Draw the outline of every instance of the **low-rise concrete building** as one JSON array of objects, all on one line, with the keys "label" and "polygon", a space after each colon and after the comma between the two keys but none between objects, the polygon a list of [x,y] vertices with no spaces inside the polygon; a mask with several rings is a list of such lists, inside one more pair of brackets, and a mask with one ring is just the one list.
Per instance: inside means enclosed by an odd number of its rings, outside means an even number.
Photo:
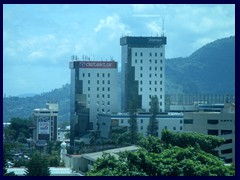
[{"label": "low-rise concrete building", "polygon": [[[99,124],[100,136],[104,138],[110,138],[113,131],[117,129],[125,128],[126,130],[128,129],[130,125],[128,121],[129,121],[130,117],[128,113],[119,113],[117,114],[98,114],[98,120]],[[183,113],[159,113],[161,114],[157,114],[156,119],[158,122],[158,137],[161,137],[161,133],[163,129],[167,129],[171,131],[177,131],[181,132],[182,131],[183,119]],[[150,120],[151,114],[149,113],[138,113],[136,115],[138,132],[142,134],[145,138],[147,135],[147,131],[149,123],[149,118]]]},{"label": "low-rise concrete building", "polygon": [[130,151],[136,151],[141,147],[136,146],[132,145],[134,146],[131,146],[119,148],[107,150],[91,153],[84,154],[80,155],[71,155],[67,154],[65,158],[65,167],[69,167],[70,168],[74,171],[77,171],[86,172],[92,169],[94,164],[94,163],[97,159],[102,157],[103,153],[108,153],[118,158],[118,154],[119,152]]},{"label": "low-rise concrete building", "polygon": [[225,160],[226,164],[227,163],[235,162],[235,105],[233,104],[228,104],[230,103],[222,105],[218,104],[214,105],[207,105],[201,106],[200,110],[197,112],[186,112],[184,113],[184,117],[183,130],[189,132],[196,132],[208,135],[215,135],[221,137],[225,139],[225,143],[217,149],[216,149],[221,157]]}]

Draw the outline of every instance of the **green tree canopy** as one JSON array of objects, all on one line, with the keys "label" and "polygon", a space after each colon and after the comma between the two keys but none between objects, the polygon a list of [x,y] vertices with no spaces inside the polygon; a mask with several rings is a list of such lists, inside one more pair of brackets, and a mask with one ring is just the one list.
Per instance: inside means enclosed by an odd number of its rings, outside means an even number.
[{"label": "green tree canopy", "polygon": [[26,167],[27,169],[25,173],[26,173],[26,176],[48,176],[50,175],[50,171],[47,159],[46,158],[46,157],[39,153],[34,153],[30,160],[29,161]]},{"label": "green tree canopy", "polygon": [[220,146],[224,143],[224,139],[217,136],[207,135],[202,134],[193,132],[191,133],[181,132],[171,132],[167,130],[163,130],[162,133],[162,141],[166,143],[166,144],[170,144],[174,146],[178,146],[184,148],[189,146],[202,148],[201,149],[206,152],[214,154],[214,149]]},{"label": "green tree canopy", "polygon": [[169,140],[169,144],[166,144],[158,138],[150,136],[146,139],[142,139],[139,143],[142,147],[138,151],[134,152],[124,152],[117,154],[120,156],[116,157],[115,155],[107,154],[103,154],[103,157],[98,159],[94,164],[94,168],[86,174],[92,176],[159,176],[233,176],[235,173],[235,165],[225,166],[224,162],[216,156],[206,152],[198,147],[189,145],[190,146],[183,147],[172,145]]}]

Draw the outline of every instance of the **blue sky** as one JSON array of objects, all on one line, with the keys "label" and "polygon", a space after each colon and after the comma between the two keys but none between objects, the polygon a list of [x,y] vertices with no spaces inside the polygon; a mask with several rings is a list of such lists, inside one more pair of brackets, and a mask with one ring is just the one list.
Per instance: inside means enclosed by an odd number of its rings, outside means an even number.
[{"label": "blue sky", "polygon": [[[154,36],[163,34],[162,21],[164,17],[164,33],[167,37],[166,54],[166,58],[182,57],[186,57],[202,46],[217,39],[235,35],[235,5],[217,4],[212,5],[182,4],[176,5],[172,4],[124,5],[107,5],[103,4],[95,5],[90,4],[72,5],[62,4],[64,5],[35,5],[19,5],[5,4],[3,7],[3,92],[4,94],[13,96],[26,93],[38,93],[47,92],[60,87],[66,83],[70,83],[70,71],[67,65],[71,59],[71,55],[75,54],[81,58],[83,55],[92,57],[95,60],[109,60],[112,58],[121,63],[121,48],[119,44],[120,37],[124,35],[143,36]],[[121,64],[119,64],[119,69],[121,68]]]}]

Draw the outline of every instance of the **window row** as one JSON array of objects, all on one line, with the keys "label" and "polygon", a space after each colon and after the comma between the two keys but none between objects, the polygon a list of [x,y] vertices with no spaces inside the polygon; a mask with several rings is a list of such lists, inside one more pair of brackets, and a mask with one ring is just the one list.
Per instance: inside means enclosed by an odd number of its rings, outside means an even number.
[{"label": "window row", "polygon": [[[159,53],[155,52],[156,53],[149,52],[151,53],[145,53],[148,55],[152,57],[153,56],[157,57],[158,56],[162,57],[163,55],[163,53]],[[143,56],[143,52],[137,53],[139,52],[135,52],[135,56],[141,56],[142,57]]]},{"label": "window row", "polygon": [[[107,101],[107,103],[104,102],[106,101],[102,101],[101,104],[98,100],[97,102],[97,106],[102,105],[108,105],[109,106],[110,105],[110,101]],[[90,103],[89,102],[89,104],[90,104]]]},{"label": "window row", "polygon": [[[104,90],[109,91],[112,89],[109,87],[101,87],[103,88],[97,87],[97,89],[95,90],[100,91],[101,88],[101,91],[106,91]],[[88,87],[88,91],[92,90],[90,89],[92,88]]]},{"label": "window row", "polygon": [[[97,77],[110,77],[110,73],[105,74],[107,73],[97,73]],[[82,77],[91,77],[91,73],[82,73]]]},{"label": "window row", "polygon": [[[163,63],[163,60],[161,59],[159,60],[155,59],[154,61],[151,59],[150,58],[148,62],[150,63],[155,62],[156,65],[158,62]],[[135,64],[136,64],[140,62],[142,65],[143,61],[141,58],[139,61],[136,59],[135,60]]]},{"label": "window row", "polygon": [[[151,88],[150,86],[149,91],[153,92],[151,91],[157,92],[157,88]],[[142,86],[141,88],[140,86],[140,92],[144,91],[143,90]],[[160,92],[162,92],[162,88],[160,88]]]},{"label": "window row", "polygon": [[[158,70],[158,67],[154,67],[155,72],[156,71]],[[150,71],[154,68],[153,67],[149,67],[149,71]],[[160,68],[159,68],[161,72],[163,68],[161,66]],[[143,70],[143,67],[141,65],[140,70]]]},{"label": "window row", "polygon": [[[107,112],[110,113],[110,109],[109,109],[106,111],[105,110],[103,107],[101,110],[101,112],[104,112],[102,113]],[[98,114],[100,111],[100,109],[98,107],[97,110]]]},{"label": "window row", "polygon": [[[105,97],[105,94],[102,94],[102,98],[106,98]],[[110,93],[109,95],[108,93],[106,97],[109,98],[110,98]],[[101,97],[100,96],[100,94],[97,94],[97,98]],[[87,95],[89,99],[91,97],[89,93],[88,95]]]},{"label": "window row", "polygon": [[[141,73],[138,75],[142,78],[143,78],[143,74]],[[152,77],[151,73],[150,75],[149,73],[149,77]],[[162,78],[162,74],[160,74],[160,78]],[[156,73],[155,76],[157,77]]]}]

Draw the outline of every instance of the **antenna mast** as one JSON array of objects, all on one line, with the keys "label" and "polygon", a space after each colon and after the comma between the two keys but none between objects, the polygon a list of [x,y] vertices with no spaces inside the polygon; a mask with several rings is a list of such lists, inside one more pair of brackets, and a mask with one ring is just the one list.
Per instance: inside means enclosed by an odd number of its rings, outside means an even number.
[{"label": "antenna mast", "polygon": [[162,27],[163,33],[162,31],[162,36],[164,36],[164,18],[162,18]]}]

